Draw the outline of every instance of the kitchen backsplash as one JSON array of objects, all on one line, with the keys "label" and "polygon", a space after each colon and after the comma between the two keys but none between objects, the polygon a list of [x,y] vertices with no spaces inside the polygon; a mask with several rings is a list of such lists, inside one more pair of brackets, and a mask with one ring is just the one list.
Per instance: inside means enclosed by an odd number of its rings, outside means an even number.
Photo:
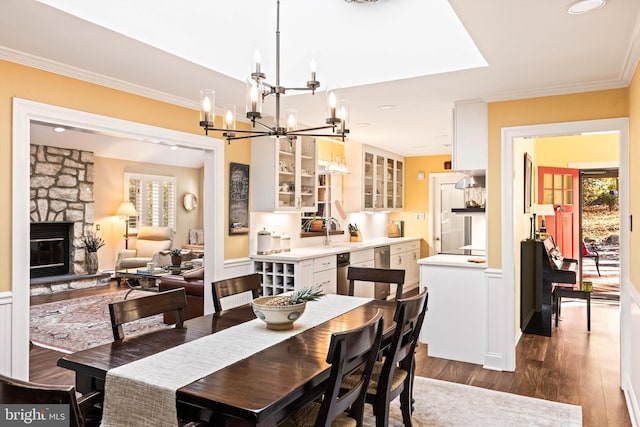
[{"label": "kitchen backsplash", "polygon": [[[291,245],[292,249],[312,246],[316,246],[324,244],[324,236],[300,238],[300,233],[301,215],[298,213],[278,213],[250,212],[250,224],[249,247],[250,254],[255,254],[257,249],[257,233],[264,228],[270,231],[285,234],[291,237]],[[377,213],[373,214],[361,213],[352,213],[347,215],[346,220],[336,219],[340,222],[341,229],[346,232],[342,235],[331,235],[331,244],[349,242],[348,223],[357,224],[363,236],[363,240],[386,237],[386,227],[389,221],[389,215],[386,213]]]}]

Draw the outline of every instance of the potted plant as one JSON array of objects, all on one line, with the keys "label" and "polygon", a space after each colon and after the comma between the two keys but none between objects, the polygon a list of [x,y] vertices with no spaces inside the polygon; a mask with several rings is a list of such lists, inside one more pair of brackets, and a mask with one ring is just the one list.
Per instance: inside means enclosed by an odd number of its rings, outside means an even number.
[{"label": "potted plant", "polygon": [[175,249],[175,248],[170,250],[171,260],[172,266],[180,266],[182,262],[182,250],[180,249]]},{"label": "potted plant", "polygon": [[87,274],[96,274],[98,270],[98,260],[97,253],[98,249],[104,246],[105,242],[101,235],[96,235],[91,232],[84,235],[82,239],[83,240],[83,244],[87,252],[86,264]]}]

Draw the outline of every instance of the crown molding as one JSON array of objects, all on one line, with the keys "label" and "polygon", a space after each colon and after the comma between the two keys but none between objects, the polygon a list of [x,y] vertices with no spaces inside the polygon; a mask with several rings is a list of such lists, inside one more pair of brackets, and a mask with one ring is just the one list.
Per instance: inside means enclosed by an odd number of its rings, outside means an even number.
[{"label": "crown molding", "polygon": [[631,40],[621,75],[621,79],[629,85],[640,61],[640,16],[638,16]]},{"label": "crown molding", "polygon": [[173,95],[146,87],[106,76],[62,63],[1,46],[0,47],[0,59],[5,60],[38,69],[114,89],[179,106],[195,110],[199,110],[199,103],[193,100]]},{"label": "crown molding", "polygon": [[612,79],[588,83],[546,87],[547,88],[539,88],[528,90],[522,90],[499,92],[486,95],[481,98],[487,102],[498,102],[522,99],[573,94],[576,93],[615,89],[624,88],[628,87],[629,83],[618,79]]}]

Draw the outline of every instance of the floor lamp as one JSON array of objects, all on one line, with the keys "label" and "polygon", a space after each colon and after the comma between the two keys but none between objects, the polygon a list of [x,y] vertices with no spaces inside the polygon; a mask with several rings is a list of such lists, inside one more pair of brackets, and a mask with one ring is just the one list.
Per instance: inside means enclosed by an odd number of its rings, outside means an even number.
[{"label": "floor lamp", "polygon": [[125,249],[128,249],[128,241],[129,237],[128,233],[129,225],[129,219],[132,215],[137,217],[138,214],[134,206],[131,202],[122,202],[117,211],[115,215],[122,217],[125,222],[125,236],[124,234],[125,242]]}]

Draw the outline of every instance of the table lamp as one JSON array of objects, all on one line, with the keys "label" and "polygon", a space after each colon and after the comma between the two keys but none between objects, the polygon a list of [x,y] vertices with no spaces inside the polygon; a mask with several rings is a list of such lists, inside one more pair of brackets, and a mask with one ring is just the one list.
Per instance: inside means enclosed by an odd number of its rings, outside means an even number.
[{"label": "table lamp", "polygon": [[129,217],[133,216],[137,216],[138,214],[134,206],[131,202],[122,202],[117,211],[115,215],[122,217],[125,222],[125,236],[124,234],[125,242],[125,249],[128,249],[128,237],[129,221]]},{"label": "table lamp", "polygon": [[548,235],[546,227],[546,216],[550,216],[555,215],[556,212],[553,204],[540,204],[536,206],[536,214],[541,217],[541,221],[540,236],[541,240],[545,240]]}]

